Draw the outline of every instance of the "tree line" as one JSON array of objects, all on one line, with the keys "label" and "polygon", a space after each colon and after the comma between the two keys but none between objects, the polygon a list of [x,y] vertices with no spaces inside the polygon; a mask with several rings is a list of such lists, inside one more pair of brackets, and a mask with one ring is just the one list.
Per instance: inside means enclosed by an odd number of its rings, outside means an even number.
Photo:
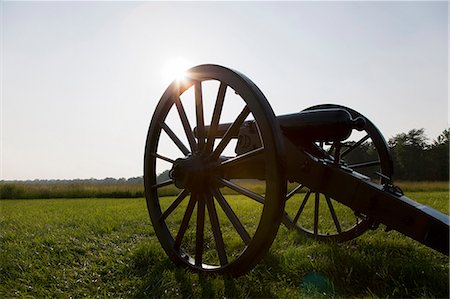
[{"label": "tree line", "polygon": [[66,184],[77,185],[106,185],[139,184],[143,184],[143,179],[142,175],[137,177],[125,178],[118,178],[108,177],[101,179],[94,178],[84,179],[45,179],[23,180],[0,180],[0,183],[17,183],[35,185],[59,185],[63,184],[68,185]]},{"label": "tree line", "polygon": [[[413,129],[406,133],[401,133],[394,136],[388,140],[388,145],[393,158],[394,168],[394,180],[417,181],[449,181],[449,145],[450,129],[446,129],[435,139],[430,142],[423,128],[421,129]],[[128,178],[115,178],[109,177],[102,179],[97,179],[93,178],[89,179],[61,180],[39,180],[17,181],[0,181],[0,183],[21,183],[37,185],[70,184],[82,185],[86,184],[99,185],[106,185],[143,184],[143,176]],[[371,144],[367,144],[361,147],[364,151],[358,153],[360,162],[364,160],[371,161],[376,154]],[[158,176],[157,181],[160,182],[169,179],[168,169]]]},{"label": "tree line", "polygon": [[406,133],[398,134],[388,140],[388,144],[393,157],[394,167],[394,180],[421,181],[449,181],[449,143],[450,129],[445,130],[435,139],[430,143],[423,129],[413,129]]}]

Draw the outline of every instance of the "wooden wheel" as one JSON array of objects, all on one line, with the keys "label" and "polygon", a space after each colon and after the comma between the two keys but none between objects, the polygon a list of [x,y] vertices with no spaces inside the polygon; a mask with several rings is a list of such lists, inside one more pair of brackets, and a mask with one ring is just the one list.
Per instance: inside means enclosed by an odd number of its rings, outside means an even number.
[{"label": "wooden wheel", "polygon": [[[355,212],[329,196],[309,189],[305,186],[298,184],[286,195],[286,212],[283,218],[283,222],[287,227],[295,229],[317,239],[341,242],[350,240],[359,236],[373,225],[372,220],[364,214]],[[366,125],[362,131],[353,130],[352,134],[344,142],[322,143],[316,144],[322,154],[320,158],[324,158],[334,161],[338,166],[349,168],[378,183],[384,183],[391,179],[393,171],[392,160],[387,143],[380,132],[371,121],[359,113],[347,107],[329,104],[312,106],[306,110],[341,108],[348,111],[354,119],[358,117],[364,118]]]},{"label": "wooden wheel", "polygon": [[[164,250],[175,263],[200,272],[240,275],[252,268],[267,252],[275,237],[284,212],[284,195],[286,191],[286,181],[282,163],[284,155],[280,129],[272,110],[263,94],[250,79],[235,71],[218,65],[200,65],[189,70],[184,80],[174,81],[167,89],[158,103],[149,128],[145,151],[144,172],[145,190],[148,210],[156,234]],[[255,156],[261,159],[265,173],[261,174],[264,180],[257,184],[260,192],[248,185],[250,181],[236,180],[229,175],[228,169]],[[260,146],[248,153],[237,155],[233,152],[237,134],[244,121],[252,121],[259,132]],[[233,123],[225,133],[218,134],[220,121]],[[169,170],[169,177],[160,182],[156,176],[164,170]],[[162,196],[169,187],[178,194],[172,197]]]}]

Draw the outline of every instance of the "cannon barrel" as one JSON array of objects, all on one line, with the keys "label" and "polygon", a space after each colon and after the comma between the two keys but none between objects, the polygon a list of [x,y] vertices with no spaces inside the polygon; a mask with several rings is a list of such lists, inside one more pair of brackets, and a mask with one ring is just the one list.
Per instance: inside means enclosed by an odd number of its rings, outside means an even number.
[{"label": "cannon barrel", "polygon": [[[329,141],[336,141],[345,140],[350,134],[353,129],[362,130],[365,125],[365,121],[362,117],[352,118],[349,112],[343,109],[317,109],[279,116],[277,116],[277,120],[285,136],[292,140],[312,142]],[[219,124],[217,131],[213,135],[214,138],[222,138],[232,123],[226,123],[224,124]],[[251,121],[246,121],[241,127],[249,127]],[[210,127],[206,125],[205,130],[208,135]],[[234,134],[233,138],[238,138],[238,134]],[[197,137],[197,129],[195,128],[194,133]]]},{"label": "cannon barrel", "polygon": [[343,109],[319,109],[317,110],[308,110],[293,114],[285,115],[277,117],[277,119],[283,132],[289,139],[294,140],[323,141],[337,141],[344,140],[349,137],[352,129],[362,130],[365,126],[365,122],[363,118],[359,117],[355,119],[351,117],[350,113]]}]

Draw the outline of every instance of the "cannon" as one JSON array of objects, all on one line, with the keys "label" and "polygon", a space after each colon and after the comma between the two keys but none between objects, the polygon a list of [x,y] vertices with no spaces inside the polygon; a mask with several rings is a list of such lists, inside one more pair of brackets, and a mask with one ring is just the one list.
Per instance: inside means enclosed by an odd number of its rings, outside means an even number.
[{"label": "cannon", "polygon": [[[174,263],[199,272],[238,276],[252,269],[269,249],[281,224],[319,240],[341,242],[356,238],[369,229],[375,229],[380,223],[448,256],[449,248],[449,216],[409,199],[392,183],[393,165],[387,144],[381,133],[369,119],[356,111],[347,107],[331,104],[318,105],[293,114],[276,116],[264,95],[252,81],[240,72],[218,65],[206,64],[190,68],[183,79],[173,81],[163,94],[155,109],[149,128],[146,142],[144,162],[144,181],[147,206],[153,227],[163,249]],[[167,179],[158,181],[158,174],[164,170],[169,170]],[[163,196],[168,187],[178,194],[172,197]]]}]

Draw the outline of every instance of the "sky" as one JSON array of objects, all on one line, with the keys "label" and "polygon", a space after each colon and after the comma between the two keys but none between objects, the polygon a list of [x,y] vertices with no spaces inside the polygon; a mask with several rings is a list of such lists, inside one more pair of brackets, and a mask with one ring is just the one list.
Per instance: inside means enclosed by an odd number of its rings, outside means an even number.
[{"label": "sky", "polygon": [[38,2],[1,1],[0,5],[1,15],[1,75],[0,180],[59,179],[122,177],[142,176],[144,149],[148,127],[156,104],[172,78],[171,66],[181,64],[186,67],[207,63],[220,64],[240,71],[253,80],[266,96],[276,115],[296,112],[317,104],[335,103],[351,107],[369,118],[380,130],[387,139],[412,129],[423,128],[431,142],[448,126],[448,2],[440,2]]}]

